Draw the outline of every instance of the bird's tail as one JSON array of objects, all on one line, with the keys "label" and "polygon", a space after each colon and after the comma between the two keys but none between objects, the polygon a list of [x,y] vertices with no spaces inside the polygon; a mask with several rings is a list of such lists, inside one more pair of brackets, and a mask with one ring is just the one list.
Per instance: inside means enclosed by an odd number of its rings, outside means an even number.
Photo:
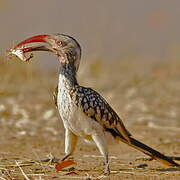
[{"label": "bird's tail", "polygon": [[152,158],[157,160],[166,165],[171,166],[180,167],[180,165],[176,163],[176,162],[172,160],[172,158],[166,156],[150,147],[131,137],[129,137],[129,141],[128,141],[124,138],[120,136],[117,136],[119,137],[115,137],[119,140],[140,151],[149,156],[152,157]]}]

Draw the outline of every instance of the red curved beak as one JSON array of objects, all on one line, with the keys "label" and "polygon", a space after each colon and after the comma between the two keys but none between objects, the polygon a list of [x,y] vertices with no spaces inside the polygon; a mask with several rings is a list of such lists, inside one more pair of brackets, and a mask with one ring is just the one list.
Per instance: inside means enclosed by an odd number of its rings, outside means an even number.
[{"label": "red curved beak", "polygon": [[17,44],[14,48],[15,49],[16,49],[22,46],[30,43],[39,42],[47,42],[46,39],[46,38],[50,36],[48,35],[38,35],[31,37]]},{"label": "red curved beak", "polygon": [[48,51],[53,52],[53,51],[49,46],[48,48],[47,44],[41,45],[31,46],[27,47],[29,46],[25,46],[32,43],[48,43],[47,38],[51,36],[49,35],[38,35],[31,37],[17,44],[14,48],[9,50],[8,52],[7,50],[7,55],[15,54],[17,56],[22,60],[24,61],[28,61],[29,60],[33,57],[31,53],[30,57],[26,57],[25,54],[26,53],[34,51]]}]

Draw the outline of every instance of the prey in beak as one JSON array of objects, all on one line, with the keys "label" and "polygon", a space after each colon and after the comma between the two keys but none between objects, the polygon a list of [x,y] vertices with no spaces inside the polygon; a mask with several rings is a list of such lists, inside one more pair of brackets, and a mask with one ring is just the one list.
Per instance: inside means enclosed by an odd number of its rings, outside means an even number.
[{"label": "prey in beak", "polygon": [[38,35],[28,38],[25,40],[21,42],[7,52],[7,56],[13,55],[17,56],[19,59],[25,62],[29,61],[33,57],[33,53],[28,56],[28,53],[35,51],[47,51],[52,53],[58,57],[58,62],[59,60],[60,65],[64,65],[71,64],[75,67],[76,71],[78,70],[81,56],[81,50],[80,46],[76,40],[70,36],[62,34],[56,34],[52,35]]},{"label": "prey in beak", "polygon": [[[11,56],[15,55],[16,56],[21,60],[25,62],[29,61],[33,56],[32,52],[27,58],[26,53],[36,51],[47,51],[54,52],[52,48],[48,45],[48,41],[47,40],[49,36],[50,35],[38,35],[29,38],[19,43],[13,48],[7,51],[7,56]],[[32,43],[39,43],[38,45],[34,46],[32,46]],[[42,44],[43,42],[43,46]]]}]

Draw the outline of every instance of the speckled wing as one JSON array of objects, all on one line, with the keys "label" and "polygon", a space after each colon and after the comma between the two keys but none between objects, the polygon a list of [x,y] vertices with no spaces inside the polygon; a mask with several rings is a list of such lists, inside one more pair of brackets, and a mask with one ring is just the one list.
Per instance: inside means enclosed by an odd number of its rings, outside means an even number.
[{"label": "speckled wing", "polygon": [[131,135],[125,127],[122,121],[116,113],[106,101],[102,96],[95,91],[93,89],[80,86],[78,86],[75,99],[76,104],[80,107],[85,114],[98,122],[105,128],[105,130],[110,132],[114,137],[119,136],[123,137],[127,140],[129,141],[129,138]]}]

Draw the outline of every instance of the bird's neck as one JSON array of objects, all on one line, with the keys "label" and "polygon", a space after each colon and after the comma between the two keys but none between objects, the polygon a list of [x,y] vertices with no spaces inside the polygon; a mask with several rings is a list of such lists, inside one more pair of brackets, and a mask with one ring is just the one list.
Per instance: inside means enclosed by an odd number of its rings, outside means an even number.
[{"label": "bird's neck", "polygon": [[78,86],[78,83],[76,77],[76,70],[73,64],[63,64],[60,66],[59,79],[59,88],[65,88],[70,90],[76,86],[77,84]]}]

